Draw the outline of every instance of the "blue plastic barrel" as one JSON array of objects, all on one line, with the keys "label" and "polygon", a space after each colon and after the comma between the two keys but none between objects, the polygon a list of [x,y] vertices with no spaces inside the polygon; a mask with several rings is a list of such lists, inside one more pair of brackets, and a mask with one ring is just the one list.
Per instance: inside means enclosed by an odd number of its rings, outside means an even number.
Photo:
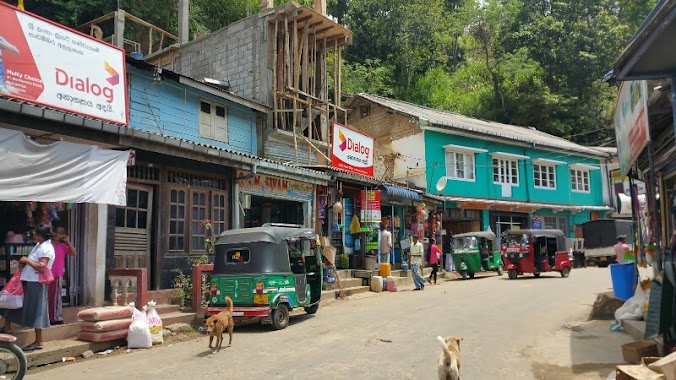
[{"label": "blue plastic barrel", "polygon": [[614,295],[618,299],[625,301],[634,295],[634,286],[637,282],[635,266],[635,263],[631,262],[627,263],[618,263],[610,264],[610,269]]}]

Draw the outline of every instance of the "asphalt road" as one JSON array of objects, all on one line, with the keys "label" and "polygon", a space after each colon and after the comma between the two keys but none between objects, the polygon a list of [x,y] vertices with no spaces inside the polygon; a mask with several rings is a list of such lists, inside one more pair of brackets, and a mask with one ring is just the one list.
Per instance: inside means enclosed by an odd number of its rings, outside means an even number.
[{"label": "asphalt road", "polygon": [[350,300],[324,305],[315,316],[301,315],[292,318],[290,327],[274,333],[264,326],[254,325],[236,327],[233,346],[214,354],[207,347],[207,337],[194,340],[105,358],[91,359],[32,373],[27,379],[199,379],[212,378],[247,379],[435,379],[436,363],[441,350],[435,336],[455,335],[464,337],[461,347],[463,379],[604,379],[615,364],[621,362],[619,345],[629,340],[625,333],[608,332],[608,322],[583,323],[597,294],[611,288],[608,268],[574,269],[569,278],[561,278],[558,273],[544,274],[539,278],[528,276],[515,280],[489,275],[469,280],[440,281],[439,285],[426,287],[424,291],[355,295]]}]

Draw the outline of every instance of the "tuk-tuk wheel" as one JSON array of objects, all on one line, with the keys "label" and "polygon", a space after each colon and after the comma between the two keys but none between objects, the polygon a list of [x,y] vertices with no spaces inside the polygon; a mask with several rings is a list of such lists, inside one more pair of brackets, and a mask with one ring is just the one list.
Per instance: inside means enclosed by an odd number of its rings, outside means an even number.
[{"label": "tuk-tuk wheel", "polygon": [[463,280],[467,279],[468,275],[467,271],[462,271],[461,274]]},{"label": "tuk-tuk wheel", "polygon": [[509,279],[516,279],[518,275],[518,274],[516,270],[510,270],[509,269],[508,274]]},{"label": "tuk-tuk wheel", "polygon": [[564,267],[563,269],[562,267],[561,273],[560,271],[562,277],[565,278],[567,278],[569,276],[570,272],[570,268],[566,267]]},{"label": "tuk-tuk wheel", "polygon": [[504,272],[504,268],[503,265],[499,265],[497,269],[496,270],[497,274],[500,276],[502,276]]},{"label": "tuk-tuk wheel", "polygon": [[280,303],[277,308],[273,309],[271,317],[273,330],[279,330],[283,329],[287,327],[289,322],[289,312],[288,308],[284,305]]},{"label": "tuk-tuk wheel", "polygon": [[317,303],[311,306],[303,308],[307,314],[314,314],[318,311],[319,305],[319,303]]},{"label": "tuk-tuk wheel", "polygon": [[540,277],[540,273],[533,273],[534,277],[537,277],[535,278]]},{"label": "tuk-tuk wheel", "polygon": [[475,277],[475,273],[474,272],[470,272],[469,274],[469,278],[472,279]]}]

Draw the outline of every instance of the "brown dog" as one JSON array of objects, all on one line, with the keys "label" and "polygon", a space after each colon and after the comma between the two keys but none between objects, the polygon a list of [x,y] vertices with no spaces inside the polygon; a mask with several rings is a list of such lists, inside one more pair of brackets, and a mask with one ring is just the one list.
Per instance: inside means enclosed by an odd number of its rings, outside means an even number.
[{"label": "brown dog", "polygon": [[438,375],[440,380],[460,380],[460,369],[461,365],[460,350],[460,342],[463,338],[455,336],[449,336],[445,338],[438,336],[437,339],[441,344],[443,348],[443,352],[440,356],[438,366]]},{"label": "brown dog", "polygon": [[[222,345],[223,339],[223,333],[227,328],[229,335],[229,342],[227,347],[231,346],[233,336],[234,326],[234,321],[232,317],[233,307],[233,303],[230,297],[226,296],[227,309],[215,315],[210,316],[204,323],[206,329],[210,336],[209,339],[209,348],[214,349],[214,353],[219,351]],[[215,336],[216,340],[216,346],[212,348],[212,343]]]}]

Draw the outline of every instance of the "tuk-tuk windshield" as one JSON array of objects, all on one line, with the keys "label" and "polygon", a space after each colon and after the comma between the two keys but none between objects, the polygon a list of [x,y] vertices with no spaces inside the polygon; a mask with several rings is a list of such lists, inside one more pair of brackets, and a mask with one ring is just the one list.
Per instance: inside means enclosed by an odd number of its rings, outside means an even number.
[{"label": "tuk-tuk windshield", "polygon": [[512,246],[519,245],[523,247],[527,247],[530,244],[529,239],[529,235],[527,234],[522,234],[520,235],[508,235],[506,238],[506,244],[510,246]]},{"label": "tuk-tuk windshield", "polygon": [[[305,256],[305,257],[314,255],[313,245],[310,239],[294,238],[288,240],[289,252],[292,257],[296,257]],[[316,248],[316,243],[314,245]]]},{"label": "tuk-tuk windshield", "polygon": [[460,249],[477,248],[478,246],[478,242],[476,237],[472,236],[471,237],[467,236],[469,237],[454,238],[453,241],[453,248],[456,249]]}]

